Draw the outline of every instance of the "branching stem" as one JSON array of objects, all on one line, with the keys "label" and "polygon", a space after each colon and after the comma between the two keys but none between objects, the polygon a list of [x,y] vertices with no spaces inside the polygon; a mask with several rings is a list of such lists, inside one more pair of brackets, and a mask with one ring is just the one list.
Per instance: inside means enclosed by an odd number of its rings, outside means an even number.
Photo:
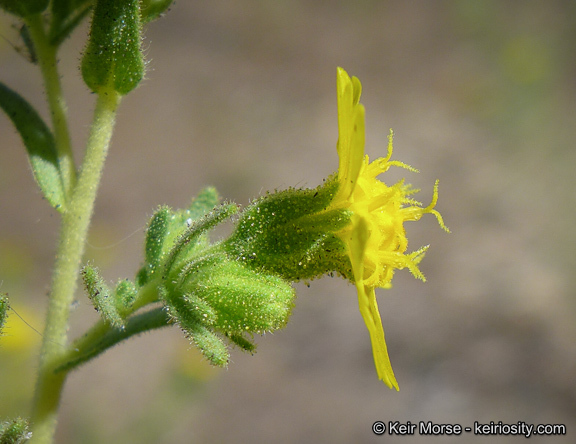
[{"label": "branching stem", "polygon": [[66,351],[68,321],[70,309],[77,286],[81,262],[85,247],[88,229],[96,196],[115,121],[116,111],[121,96],[111,90],[99,93],[83,165],[65,212],[63,212],[60,239],[55,266],[43,340],[40,357],[40,364],[32,413],[33,433],[32,443],[52,443],[56,422],[58,406],[63,385],[67,372],[55,373],[55,369]]}]

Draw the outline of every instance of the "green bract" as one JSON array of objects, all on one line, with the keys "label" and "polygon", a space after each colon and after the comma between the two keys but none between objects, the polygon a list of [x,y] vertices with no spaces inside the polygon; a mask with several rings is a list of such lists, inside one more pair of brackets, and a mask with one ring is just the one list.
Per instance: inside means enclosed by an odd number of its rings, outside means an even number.
[{"label": "green bract", "polygon": [[[230,253],[222,242],[211,243],[207,235],[210,230],[236,213],[239,207],[229,203],[219,204],[219,197],[214,188],[207,188],[196,197],[188,209],[175,211],[167,207],[159,207],[152,217],[147,229],[145,245],[145,263],[137,274],[136,283],[125,280],[119,282],[113,291],[109,288],[93,266],[84,266],[82,273],[86,289],[95,307],[109,327],[117,330],[118,334],[109,334],[101,346],[109,346],[127,335],[140,332],[140,323],[149,322],[156,328],[162,323],[176,322],[211,363],[218,366],[228,365],[229,353],[224,342],[225,338],[248,352],[256,348],[252,341],[253,335],[276,330],[285,325],[292,310],[295,293],[289,282],[276,273],[254,268],[251,264]],[[164,317],[152,311],[138,315],[134,313],[146,304],[161,302],[164,306]],[[78,365],[101,351],[96,347],[81,356],[74,356],[69,365]],[[150,320],[141,317],[149,313]]]},{"label": "green bract", "polygon": [[141,30],[139,4],[138,0],[97,0],[95,7],[89,41],[83,57],[81,67],[84,80],[91,90],[98,93],[110,88],[122,95],[127,94],[139,84],[144,75],[145,65],[141,49]]},{"label": "green bract", "polygon": [[338,183],[330,178],[325,184],[314,189],[291,189],[267,195],[255,201],[243,211],[234,233],[225,243],[225,248],[229,255],[255,270],[262,269],[277,274],[290,281],[311,279],[332,271],[348,274],[349,262],[345,257],[345,245],[333,234],[350,224],[350,213],[340,210],[327,210],[338,188]]},{"label": "green bract", "polygon": [[237,211],[237,206],[232,204],[215,205],[220,201],[214,188],[208,188],[199,194],[187,211],[173,211],[165,207],[160,207],[151,219],[146,238],[146,263],[139,273],[137,282],[141,286],[156,286],[171,318],[180,325],[186,334],[201,350],[207,359],[215,365],[225,366],[230,355],[219,334],[224,335],[245,350],[253,351],[254,346],[246,336],[276,330],[285,324],[290,313],[294,296],[292,287],[280,277],[255,271],[238,261],[231,260],[219,244],[209,244],[207,232]]},{"label": "green bract", "polygon": [[245,350],[252,351],[255,347],[245,335],[261,334],[265,332],[277,330],[286,324],[293,305],[294,291],[290,284],[277,276],[257,272],[236,261],[230,260],[224,252],[215,251],[188,262],[181,272],[178,281],[166,282],[164,297],[170,315],[202,351],[205,356],[215,365],[224,366],[228,363],[229,354],[221,339],[216,333],[222,334]]}]

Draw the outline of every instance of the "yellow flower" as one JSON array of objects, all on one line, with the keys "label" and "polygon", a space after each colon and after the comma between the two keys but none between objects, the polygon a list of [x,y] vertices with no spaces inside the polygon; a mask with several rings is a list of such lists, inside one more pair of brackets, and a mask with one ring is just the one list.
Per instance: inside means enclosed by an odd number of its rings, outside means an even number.
[{"label": "yellow flower", "polygon": [[370,162],[368,156],[364,154],[365,128],[364,117],[365,113],[364,106],[360,104],[361,84],[356,77],[351,77],[341,68],[337,69],[338,122],[339,136],[337,147],[339,158],[338,191],[329,209],[345,209],[352,212],[352,223],[337,233],[346,246],[359,299],[359,309],[369,330],[378,377],[390,387],[399,388],[391,366],[375,294],[375,287],[389,288],[395,269],[408,268],[415,277],[426,280],[417,266],[428,247],[421,248],[411,254],[405,254],[408,243],[403,225],[405,221],[418,220],[425,213],[435,214],[441,227],[448,231],[440,215],[434,208],[438,195],[438,181],[435,185],[432,202],[425,208],[409,197],[419,191],[401,181],[391,186],[377,179],[378,175],[385,172],[393,165],[417,172],[413,168],[401,162],[390,160],[392,153],[392,131],[389,137],[387,157]]}]

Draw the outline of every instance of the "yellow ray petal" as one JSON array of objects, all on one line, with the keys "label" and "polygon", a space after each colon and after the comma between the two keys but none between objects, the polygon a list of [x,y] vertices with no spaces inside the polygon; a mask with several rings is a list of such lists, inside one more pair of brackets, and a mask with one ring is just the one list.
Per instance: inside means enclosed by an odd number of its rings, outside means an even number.
[{"label": "yellow ray petal", "polygon": [[356,286],[358,295],[359,308],[369,332],[371,340],[375,365],[379,379],[383,380],[389,387],[400,390],[393,371],[387,350],[383,328],[377,305],[374,288],[364,285],[364,256],[369,236],[368,225],[365,219],[357,216],[353,218],[354,229],[350,246],[350,257]]},{"label": "yellow ray petal", "polygon": [[389,388],[395,388],[398,392],[399,388],[392,368],[388,353],[382,324],[377,305],[374,288],[356,283],[359,302],[359,308],[369,332],[370,336],[375,364],[378,376]]},{"label": "yellow ray petal", "polygon": [[363,105],[359,103],[361,92],[361,84],[356,77],[350,78],[342,68],[337,69],[337,89],[338,123],[339,136],[337,146],[337,150],[339,157],[339,179],[342,185],[339,191],[345,198],[349,197],[353,190],[361,169],[364,157],[365,129],[365,110]]}]

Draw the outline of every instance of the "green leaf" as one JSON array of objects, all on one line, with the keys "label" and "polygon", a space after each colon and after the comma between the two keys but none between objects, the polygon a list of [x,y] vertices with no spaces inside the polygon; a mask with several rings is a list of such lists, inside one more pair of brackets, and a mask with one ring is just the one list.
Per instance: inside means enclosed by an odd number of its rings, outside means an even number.
[{"label": "green leaf", "polygon": [[21,136],[28,153],[29,159],[35,178],[48,202],[59,211],[64,211],[66,202],[64,188],[58,161],[58,156],[53,135],[45,123],[30,104],[18,94],[0,82],[0,105],[12,121]]},{"label": "green leaf", "polygon": [[141,48],[141,30],[139,4],[139,0],[97,0],[95,7],[88,44],[82,59],[81,68],[84,81],[92,91],[98,93],[110,87],[121,95],[126,95],[138,85],[144,76],[145,65]]},{"label": "green leaf", "polygon": [[0,8],[1,8],[11,13],[23,18],[30,16],[34,14],[40,13],[46,9],[50,0],[0,0]]},{"label": "green leaf", "polygon": [[20,37],[26,48],[27,54],[27,58],[31,63],[36,64],[38,63],[38,60],[35,48],[34,43],[30,34],[30,30],[26,24],[23,24],[20,28],[19,33]]},{"label": "green leaf", "polygon": [[69,36],[74,29],[90,11],[94,2],[93,0],[53,0],[51,4],[52,17],[52,21],[49,33],[50,43],[56,46],[62,43],[65,38]]}]

